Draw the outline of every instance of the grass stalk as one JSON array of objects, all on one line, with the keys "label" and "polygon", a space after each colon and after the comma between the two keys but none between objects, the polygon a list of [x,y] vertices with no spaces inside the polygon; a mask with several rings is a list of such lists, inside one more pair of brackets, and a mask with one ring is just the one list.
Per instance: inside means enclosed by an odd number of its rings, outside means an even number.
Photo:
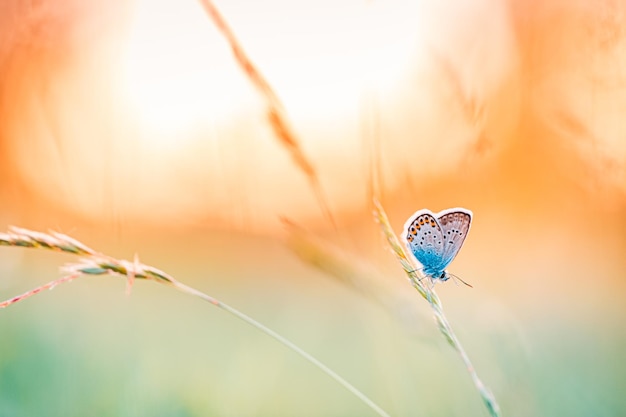
[{"label": "grass stalk", "polygon": [[199,298],[223,310],[250,325],[274,339],[302,357],[337,382],[372,410],[380,417],[391,417],[383,409],[363,393],[323,363],[288,339],[247,315],[239,310],[177,280],[168,274],[151,266],[140,263],[136,255],[133,261],[116,259],[95,251],[78,241],[66,235],[57,232],[43,233],[15,227],[11,227],[9,233],[0,233],[0,246],[22,247],[52,250],[82,256],[79,262],[68,264],[61,269],[68,275],[43,285],[25,293],[0,303],[0,308],[4,308],[16,303],[47,289],[52,289],[58,285],[86,275],[104,275],[123,276],[127,278],[127,291],[128,293],[135,279],[142,279],[151,280],[174,288],[182,292]]},{"label": "grass stalk", "polygon": [[222,14],[211,0],[199,0],[207,15],[228,43],[234,56],[235,60],[250,82],[255,87],[266,103],[267,119],[278,141],[289,153],[297,166],[307,177],[324,215],[336,229],[336,224],[326,197],[324,193],[316,171],[301,147],[300,142],[290,123],[283,105],[273,88],[248,55],[232,29]]},{"label": "grass stalk", "polygon": [[482,381],[479,377],[466,352],[454,332],[447,318],[444,313],[442,303],[433,288],[429,288],[424,283],[429,279],[419,275],[412,261],[408,258],[402,245],[401,245],[390,224],[387,216],[382,206],[377,199],[374,199],[374,214],[390,246],[407,275],[411,284],[425,300],[429,302],[440,331],[446,340],[455,350],[461,358],[472,380],[482,399],[485,406],[492,417],[501,417],[500,409],[495,397],[491,391]]}]

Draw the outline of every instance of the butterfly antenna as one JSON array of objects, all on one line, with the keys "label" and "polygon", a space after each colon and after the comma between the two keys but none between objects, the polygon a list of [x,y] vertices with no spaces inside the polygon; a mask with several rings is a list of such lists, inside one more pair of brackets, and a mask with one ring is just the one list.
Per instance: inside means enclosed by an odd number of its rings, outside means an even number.
[{"label": "butterfly antenna", "polygon": [[461,282],[467,286],[471,288],[473,288],[473,286],[463,280],[458,276],[450,273],[447,273],[456,280],[460,281]]}]

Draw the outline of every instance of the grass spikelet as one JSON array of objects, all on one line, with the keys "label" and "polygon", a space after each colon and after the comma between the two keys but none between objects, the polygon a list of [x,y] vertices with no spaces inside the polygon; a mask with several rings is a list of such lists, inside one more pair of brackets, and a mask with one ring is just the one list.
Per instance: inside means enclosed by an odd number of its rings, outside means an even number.
[{"label": "grass spikelet", "polygon": [[237,38],[234,32],[214,3],[210,0],[199,0],[208,16],[229,44],[236,62],[253,85],[264,99],[266,103],[266,108],[267,119],[279,143],[288,151],[296,165],[307,177],[323,213],[335,228],[335,221],[320,183],[319,178],[312,164],[306,156],[294,131],[289,122],[284,106],[272,87],[250,58]]},{"label": "grass spikelet", "polygon": [[357,267],[354,262],[350,262],[346,254],[341,252],[329,243],[318,238],[290,220],[282,217],[282,222],[289,234],[286,243],[289,248],[305,263],[312,266],[346,286],[356,290],[364,296],[378,303],[386,305],[384,296],[386,288],[379,284],[371,269],[364,271]]},{"label": "grass spikelet", "polygon": [[342,250],[326,240],[317,236],[285,218],[281,219],[288,233],[286,244],[303,263],[316,269],[335,281],[348,288],[379,306],[387,313],[391,315],[411,332],[415,331],[414,318],[417,313],[412,299],[389,285],[385,275],[364,259]]},{"label": "grass spikelet", "polygon": [[98,252],[70,237],[60,233],[52,232],[48,234],[15,227],[11,227],[9,233],[0,233],[0,246],[24,247],[51,250],[83,256],[78,262],[66,264],[62,269],[67,275],[0,303],[0,309],[6,307],[30,297],[46,289],[52,289],[58,285],[86,275],[104,275],[121,276],[127,278],[127,293],[135,279],[151,280],[174,288],[182,292],[199,298],[225,311],[252,326],[276,340],[305,359],[334,380],[356,397],[380,417],[391,417],[384,410],[363,393],[319,360],[283,336],[247,315],[239,310],[177,280],[168,274],[154,267],[140,263],[137,254],[133,261],[117,259]]},{"label": "grass spikelet", "polygon": [[411,284],[420,294],[431,305],[436,322],[440,331],[450,346],[454,348],[460,356],[467,370],[487,409],[492,417],[501,417],[500,408],[491,390],[487,388],[479,377],[462,345],[461,345],[444,313],[442,303],[433,288],[429,288],[424,284],[427,280],[417,274],[417,270],[407,256],[405,251],[394,232],[390,224],[387,216],[382,206],[377,199],[374,199],[374,215],[382,230],[392,250],[405,271]]}]

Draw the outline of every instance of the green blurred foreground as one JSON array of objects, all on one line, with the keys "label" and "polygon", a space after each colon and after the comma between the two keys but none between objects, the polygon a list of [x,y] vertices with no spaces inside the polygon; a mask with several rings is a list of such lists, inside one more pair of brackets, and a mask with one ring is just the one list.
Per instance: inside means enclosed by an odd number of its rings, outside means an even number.
[{"label": "green blurred foreground", "polygon": [[[0,416],[238,416],[326,416],[366,416],[374,414],[331,379],[274,340],[208,304],[152,282],[136,282],[131,297],[124,296],[125,282],[119,278],[85,277],[0,311]],[[458,357],[440,336],[422,299],[406,284],[406,296],[415,301],[415,309],[393,313],[278,251],[262,269],[232,265],[227,260],[207,260],[200,252],[189,255],[187,265],[165,254],[158,265],[177,278],[233,305],[299,344],[363,391],[393,416],[486,416],[486,411]],[[476,290],[450,285],[437,287],[450,319],[484,381],[493,389],[505,416],[626,416],[626,377],[624,317],[625,306],[606,298],[591,305],[564,289],[557,298],[494,297],[475,281]],[[7,298],[56,277],[57,267],[71,257],[2,247],[1,260],[23,255],[21,266],[9,268],[4,264],[1,297]],[[389,280],[404,280],[400,270],[390,275]]]}]

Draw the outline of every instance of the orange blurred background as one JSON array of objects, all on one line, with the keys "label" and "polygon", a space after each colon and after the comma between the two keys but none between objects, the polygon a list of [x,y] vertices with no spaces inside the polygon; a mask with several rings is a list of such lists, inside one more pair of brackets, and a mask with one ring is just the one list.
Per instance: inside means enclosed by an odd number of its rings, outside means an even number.
[{"label": "orange blurred background", "polygon": [[[610,365],[622,360],[626,251],[626,3],[611,1],[410,1],[231,1],[217,4],[242,45],[282,101],[303,152],[311,162],[321,185],[323,202],[267,122],[265,102],[233,58],[228,44],[198,2],[150,1],[35,2],[7,0],[0,7],[0,223],[39,230],[58,229],[108,254],[130,259],[135,251],[147,262],[191,284],[226,295],[231,303],[249,307],[270,322],[315,341],[356,324],[334,323],[333,317],[345,314],[365,328],[373,315],[369,301],[383,301],[383,308],[396,318],[395,303],[419,311],[421,300],[412,293],[373,221],[371,199],[375,194],[384,205],[396,230],[419,208],[467,207],[475,213],[472,231],[451,271],[475,285],[474,291],[448,283],[437,287],[455,325],[476,330],[463,335],[509,415],[574,415],[599,407],[611,416],[626,412],[625,400],[603,390],[626,382],[625,368]],[[55,258],[5,247],[2,251],[1,298],[8,298],[53,277]],[[102,282],[85,280],[70,290],[64,288],[8,309],[37,335],[37,314],[25,311],[75,301],[74,312],[93,307],[75,299],[122,293],[122,283],[101,294]],[[312,239],[364,275],[341,286],[322,255],[321,271],[299,261],[316,258],[302,240]],[[399,416],[416,410],[411,392],[391,394],[375,382],[372,387]],[[268,406],[261,411],[237,410],[231,415],[291,415],[294,409]],[[464,408],[440,409],[435,401],[424,415],[461,415]],[[82,319],[84,328],[106,319],[97,308]],[[470,398],[474,415],[483,415],[469,385],[457,388]],[[290,316],[312,318],[313,333],[301,329],[302,321],[287,321]],[[387,357],[394,347],[386,346],[360,359]],[[548,400],[543,387],[570,380]],[[302,238],[280,220],[286,218],[308,231]],[[389,387],[404,386],[406,375],[387,376]],[[462,370],[453,367],[441,388],[451,379],[467,380]],[[114,298],[128,308],[145,288],[137,287],[129,300]],[[225,341],[248,353],[244,330],[239,341]],[[497,350],[500,343],[516,347],[510,357]],[[534,363],[542,371],[529,376],[523,366]],[[330,207],[336,228],[324,214],[323,201]],[[330,343],[331,361],[343,362]],[[228,415],[228,400],[214,415]],[[231,395],[241,386],[234,376]],[[189,408],[207,411],[202,402]]]}]

